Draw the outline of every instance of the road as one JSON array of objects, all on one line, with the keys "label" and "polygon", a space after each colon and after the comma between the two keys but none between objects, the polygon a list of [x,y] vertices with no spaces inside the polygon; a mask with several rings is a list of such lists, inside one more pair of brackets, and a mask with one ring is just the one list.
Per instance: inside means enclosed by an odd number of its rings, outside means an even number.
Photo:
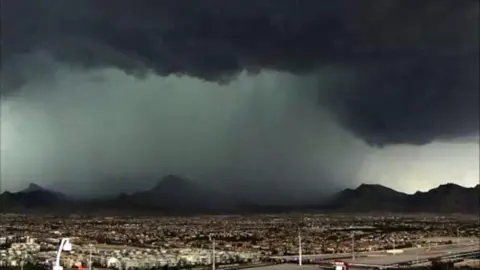
[{"label": "road", "polygon": [[[403,249],[403,253],[394,255],[392,254],[387,254],[385,250],[378,251],[362,252],[356,253],[357,260],[364,258],[368,258],[371,260],[382,260],[381,257],[386,258],[395,257],[399,259],[407,256],[412,257],[433,257],[451,254],[476,251],[480,250],[478,239],[477,241],[470,241],[458,244],[438,246],[431,246],[429,250],[427,247],[416,248],[418,247]],[[320,261],[322,260],[345,259],[351,258],[351,253],[339,253],[337,254],[316,254],[304,255],[301,257],[305,260],[311,259]],[[298,255],[294,255],[290,256],[273,256],[272,259],[294,260],[298,260]]]},{"label": "road", "polygon": [[[403,249],[403,253],[393,255],[388,253],[384,250],[380,251],[366,252],[356,253],[356,257],[353,261],[350,253],[334,254],[318,254],[302,255],[303,259],[310,259],[314,260],[319,264],[331,265],[335,259],[350,263],[351,269],[377,268],[385,266],[418,261],[419,263],[428,262],[428,259],[443,256],[454,256],[454,254],[461,254],[467,252],[472,252],[476,251],[480,252],[480,248],[478,240],[475,241],[466,241],[458,245],[453,245],[433,246],[429,249],[425,247],[419,248],[413,248]],[[256,268],[254,270],[282,270],[301,269],[305,270],[312,269],[318,269],[318,265],[314,264],[305,264],[301,267],[295,264],[276,264],[278,265],[273,265]],[[294,260],[298,258],[298,256],[275,256],[270,258],[289,260]]]}]

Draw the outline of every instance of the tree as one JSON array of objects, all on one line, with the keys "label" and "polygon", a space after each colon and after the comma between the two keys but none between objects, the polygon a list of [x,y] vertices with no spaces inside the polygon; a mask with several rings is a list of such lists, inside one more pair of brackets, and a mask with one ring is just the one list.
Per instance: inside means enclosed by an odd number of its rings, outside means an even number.
[{"label": "tree", "polygon": [[3,243],[5,244],[0,244],[0,250],[5,250],[11,248],[11,243]]}]

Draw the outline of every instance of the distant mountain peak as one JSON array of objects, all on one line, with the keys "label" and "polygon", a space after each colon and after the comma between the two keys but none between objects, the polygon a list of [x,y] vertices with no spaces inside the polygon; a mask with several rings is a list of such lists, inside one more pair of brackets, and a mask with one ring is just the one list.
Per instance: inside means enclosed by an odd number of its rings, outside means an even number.
[{"label": "distant mountain peak", "polygon": [[161,179],[160,182],[164,183],[168,183],[168,184],[172,183],[176,183],[180,182],[185,183],[189,182],[186,178],[171,174],[169,174]]},{"label": "distant mountain peak", "polygon": [[452,183],[447,183],[445,184],[439,185],[438,187],[430,190],[426,193],[436,193],[449,194],[453,192],[460,192],[469,188],[466,188],[460,185]]},{"label": "distant mountain peak", "polygon": [[189,180],[185,178],[175,175],[171,174],[166,176],[159,180],[157,184],[154,186],[152,190],[177,190],[190,189],[194,187],[194,184]]},{"label": "distant mountain peak", "polygon": [[38,185],[34,183],[30,183],[27,188],[21,191],[25,193],[25,192],[29,193],[27,192],[43,191],[47,191],[47,190],[39,185]]},{"label": "distant mountain peak", "polygon": [[30,183],[28,187],[33,188],[45,189],[43,187],[39,185],[34,183]]},{"label": "distant mountain peak", "polygon": [[351,211],[370,211],[381,210],[391,212],[447,212],[478,213],[478,205],[479,195],[478,190],[467,188],[457,184],[447,183],[424,192],[417,191],[415,194],[409,195],[378,184],[362,184],[355,189],[347,189],[336,194],[326,205],[328,209]]},{"label": "distant mountain peak", "polygon": [[378,184],[367,184],[363,183],[354,190],[358,191],[362,191],[377,192],[385,192],[402,193],[388,187]]},{"label": "distant mountain peak", "polygon": [[438,187],[438,188],[443,189],[461,188],[463,188],[463,187],[457,184],[453,183],[445,183],[447,184],[443,184]]},{"label": "distant mountain peak", "polygon": [[371,184],[363,183],[361,184],[356,188],[359,189],[364,189],[369,188],[367,189],[383,188],[388,188],[384,186],[379,184]]},{"label": "distant mountain peak", "polygon": [[51,195],[52,196],[63,199],[67,199],[68,197],[62,193],[50,190],[39,185],[34,183],[30,183],[27,188],[20,191],[19,193],[29,194],[30,193],[37,193],[39,192]]}]

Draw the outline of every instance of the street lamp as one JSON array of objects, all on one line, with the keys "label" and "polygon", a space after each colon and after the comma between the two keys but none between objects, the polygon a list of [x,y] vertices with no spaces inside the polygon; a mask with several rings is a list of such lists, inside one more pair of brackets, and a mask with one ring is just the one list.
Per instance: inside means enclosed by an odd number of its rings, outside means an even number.
[{"label": "street lamp", "polygon": [[396,245],[395,238],[393,238],[393,252],[394,252],[393,254],[395,257],[396,253]]},{"label": "street lamp", "polygon": [[460,233],[459,231],[460,227],[457,227],[456,230],[456,245],[459,246],[460,246]]},{"label": "street lamp", "polygon": [[215,248],[215,240],[212,233],[209,234],[209,239],[212,243],[212,255],[211,253],[212,260],[211,258],[212,262],[212,270],[215,270],[216,259]]},{"label": "street lamp", "polygon": [[21,269],[22,270],[24,269],[24,265],[25,261],[27,258],[27,254],[22,252]]},{"label": "street lamp", "polygon": [[298,265],[301,266],[302,266],[303,261],[302,254],[302,242],[301,231],[299,228],[298,233],[298,246],[299,250],[298,261]]},{"label": "street lamp", "polygon": [[63,270],[63,268],[60,264],[60,259],[61,253],[62,251],[69,252],[72,250],[72,246],[69,238],[62,238],[60,245],[57,252],[55,264],[52,269],[53,270]]},{"label": "street lamp", "polygon": [[355,233],[353,230],[351,235],[352,239],[352,246],[351,244],[352,250],[352,260],[355,260]]},{"label": "street lamp", "polygon": [[88,269],[91,270],[92,268],[92,249],[93,245],[91,244],[87,245],[89,246],[89,264]]}]

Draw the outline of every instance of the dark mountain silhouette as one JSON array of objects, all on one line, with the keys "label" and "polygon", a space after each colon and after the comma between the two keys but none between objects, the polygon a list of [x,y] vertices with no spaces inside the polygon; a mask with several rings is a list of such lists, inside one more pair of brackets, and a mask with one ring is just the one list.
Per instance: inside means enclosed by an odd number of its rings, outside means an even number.
[{"label": "dark mountain silhouette", "polygon": [[375,212],[379,211],[386,212],[406,212],[410,213],[417,212],[446,213],[478,213],[480,202],[480,184],[473,188],[468,188],[453,184],[446,184],[430,190],[427,192],[417,192],[412,195],[402,193],[380,185],[371,185],[363,184],[355,189],[347,189],[338,193],[329,201],[324,205],[324,209],[332,211],[359,212]]},{"label": "dark mountain silhouette", "polygon": [[434,212],[459,212],[478,213],[480,210],[480,184],[473,188],[466,188],[459,185],[448,183],[440,186],[427,192],[418,192],[411,196],[407,206],[410,211]]},{"label": "dark mountain silhouette", "polygon": [[70,203],[70,202],[64,194],[59,195],[53,192],[46,190],[28,190],[27,192],[21,191],[22,192],[13,193],[6,191],[0,195],[0,208],[3,210],[7,210],[11,209],[16,210],[28,209],[51,208],[56,208],[63,205]]},{"label": "dark mountain silhouette", "polygon": [[126,209],[139,209],[154,210],[162,212],[177,212],[182,213],[199,212],[220,211],[234,208],[232,200],[222,194],[206,188],[191,181],[189,179],[173,175],[169,175],[162,178],[150,189],[146,191],[137,192],[130,195],[126,194],[121,194],[112,200],[98,202],[103,206],[110,208],[122,207]]},{"label": "dark mountain silhouette", "polygon": [[19,192],[27,193],[29,192],[40,191],[44,191],[48,190],[36,184],[32,183],[30,183],[28,187],[25,189]]},{"label": "dark mountain silhouette", "polygon": [[47,193],[52,195],[57,198],[67,200],[69,199],[68,196],[60,192],[58,192],[45,188],[34,183],[30,183],[28,187],[27,188],[20,191],[19,193],[29,193],[40,194]]},{"label": "dark mountain silhouette", "polygon": [[364,184],[355,189],[347,189],[338,193],[330,200],[325,204],[326,209],[330,210],[354,212],[385,211],[402,211],[404,201],[408,200],[408,195],[380,185]]},{"label": "dark mountain silhouette", "polygon": [[478,213],[480,209],[480,184],[473,188],[468,188],[453,184],[446,184],[425,192],[420,192],[410,195],[379,185],[363,184],[355,189],[347,189],[339,192],[326,201],[315,205],[291,206],[263,205],[253,202],[239,200],[199,185],[189,179],[173,175],[169,175],[161,179],[149,190],[128,194],[123,193],[113,198],[73,201],[63,194],[45,189],[33,183],[26,189],[16,193],[6,192],[0,195],[0,209],[5,212],[12,212],[36,210],[48,211],[87,212],[93,211],[102,212],[114,211],[119,213],[126,212],[140,213],[145,212],[163,214],[227,213],[265,213],[293,211],[352,212],[358,213],[371,212],[394,212],[411,213],[418,212],[441,213]]}]

